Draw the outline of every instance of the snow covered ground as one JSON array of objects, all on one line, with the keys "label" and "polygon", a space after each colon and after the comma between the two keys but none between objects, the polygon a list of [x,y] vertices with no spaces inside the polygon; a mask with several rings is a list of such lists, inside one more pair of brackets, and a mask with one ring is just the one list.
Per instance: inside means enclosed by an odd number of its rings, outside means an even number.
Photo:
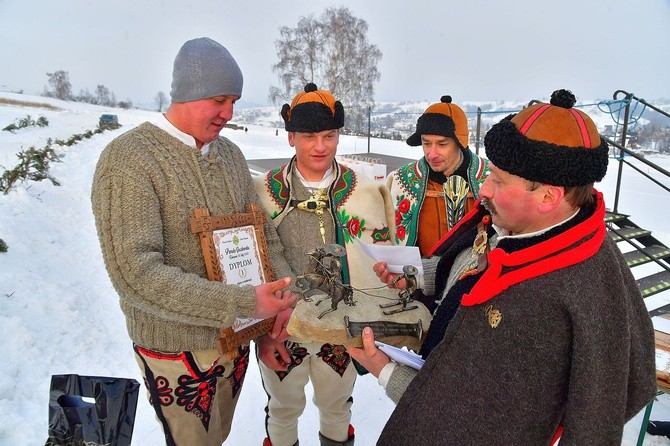
[{"label": "snow covered ground", "polygon": [[[8,253],[0,253],[0,372],[0,445],[43,445],[47,435],[48,396],[51,375],[69,373],[133,378],[141,381],[116,295],[105,271],[97,239],[90,203],[91,178],[100,152],[110,140],[144,121],[156,119],[157,113],[138,110],[108,109],[96,106],[0,92],[0,103],[3,98],[53,104],[59,110],[0,104],[0,129],[28,115],[36,119],[42,115],[50,121],[47,127],[31,127],[14,132],[0,131],[0,172],[17,164],[16,153],[31,146],[43,148],[48,138],[65,139],[95,128],[101,113],[116,113],[123,128],[107,131],[70,147],[55,146],[64,156],[61,163],[53,163],[50,172],[62,185],[57,188],[48,181],[20,184],[7,195],[0,195],[0,236],[9,246]],[[654,231],[654,235],[670,246],[670,229],[666,223],[670,196],[626,167],[619,210],[633,215],[635,222]],[[353,420],[359,445],[373,445],[394,406],[369,374],[359,378],[354,393]],[[227,445],[261,444],[264,436],[263,428],[265,395],[262,389],[258,368],[252,359]],[[249,159],[290,157],[292,153],[283,131],[275,136],[275,128],[249,126],[248,132],[224,129],[223,134],[237,143]],[[162,434],[142,389],[136,416],[133,445],[151,446],[162,444]],[[317,445],[318,413],[309,403],[300,421],[300,442],[306,446]],[[370,151],[418,159],[422,151],[397,141],[373,140]],[[339,152],[366,155],[367,139],[342,136]],[[670,420],[670,398],[663,394],[654,407],[651,419]],[[612,203],[617,164],[613,164],[601,187],[608,203]],[[636,445],[641,413],[626,426],[623,445]],[[670,439],[647,436],[644,445],[670,445]],[[656,157],[655,161],[670,170],[670,158]]]}]

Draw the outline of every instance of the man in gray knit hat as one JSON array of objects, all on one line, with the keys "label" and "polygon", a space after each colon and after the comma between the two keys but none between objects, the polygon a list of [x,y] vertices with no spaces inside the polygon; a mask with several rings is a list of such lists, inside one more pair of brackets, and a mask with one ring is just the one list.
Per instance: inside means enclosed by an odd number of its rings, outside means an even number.
[{"label": "man in gray knit hat", "polygon": [[236,61],[222,45],[208,38],[197,38],[184,43],[174,62],[171,105],[158,122],[142,124],[112,141],[101,154],[93,180],[92,201],[99,239],[109,276],[120,297],[120,305],[126,317],[128,331],[149,393],[149,399],[163,428],[167,445],[221,445],[227,438],[248,362],[249,347],[240,347],[241,357],[231,362],[219,354],[215,347],[221,327],[233,325],[237,317],[278,317],[271,335],[281,340],[286,337],[285,327],[296,297],[283,289],[290,284],[291,271],[283,256],[283,251],[273,224],[265,225],[265,233],[275,276],[283,279],[257,286],[237,286],[208,280],[198,235],[191,233],[189,223],[194,209],[207,207],[212,215],[226,215],[247,212],[249,204],[258,202],[246,162],[238,147],[218,133],[232,117],[234,104],[242,95],[243,77]]}]

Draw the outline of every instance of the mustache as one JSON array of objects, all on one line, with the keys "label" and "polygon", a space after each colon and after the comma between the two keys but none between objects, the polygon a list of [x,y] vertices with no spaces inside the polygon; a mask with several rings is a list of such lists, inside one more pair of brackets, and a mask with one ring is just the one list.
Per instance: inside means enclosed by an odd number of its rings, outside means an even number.
[{"label": "mustache", "polygon": [[482,197],[481,203],[484,208],[492,214],[496,214],[496,209],[492,202],[488,199],[484,197]]}]

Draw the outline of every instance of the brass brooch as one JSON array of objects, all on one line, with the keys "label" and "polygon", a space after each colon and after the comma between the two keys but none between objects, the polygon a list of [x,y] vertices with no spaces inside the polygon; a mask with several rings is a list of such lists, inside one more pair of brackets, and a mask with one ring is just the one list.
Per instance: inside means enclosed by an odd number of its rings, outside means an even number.
[{"label": "brass brooch", "polygon": [[489,325],[495,329],[500,323],[502,319],[502,314],[499,310],[495,309],[490,305],[485,308],[485,313],[488,318]]}]

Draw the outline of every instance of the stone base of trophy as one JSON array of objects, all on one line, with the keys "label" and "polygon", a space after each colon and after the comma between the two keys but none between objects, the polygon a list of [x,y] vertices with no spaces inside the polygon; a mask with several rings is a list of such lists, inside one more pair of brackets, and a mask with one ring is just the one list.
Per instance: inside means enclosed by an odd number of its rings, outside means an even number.
[{"label": "stone base of trophy", "polygon": [[[311,301],[300,300],[296,306],[286,329],[295,342],[310,342],[317,341],[356,347],[362,347],[360,334],[363,327],[367,325],[373,328],[376,340],[398,347],[406,347],[411,350],[418,351],[427,332],[431,319],[430,311],[419,301],[410,301],[405,308],[417,307],[414,309],[390,314],[383,314],[403,307],[399,305],[381,309],[380,304],[394,303],[385,299],[376,298],[354,290],[354,306],[346,305],[343,301],[339,303],[336,310],[319,317],[323,312],[331,307],[331,300],[323,294],[314,294]],[[317,301],[326,298],[317,306]]]}]

